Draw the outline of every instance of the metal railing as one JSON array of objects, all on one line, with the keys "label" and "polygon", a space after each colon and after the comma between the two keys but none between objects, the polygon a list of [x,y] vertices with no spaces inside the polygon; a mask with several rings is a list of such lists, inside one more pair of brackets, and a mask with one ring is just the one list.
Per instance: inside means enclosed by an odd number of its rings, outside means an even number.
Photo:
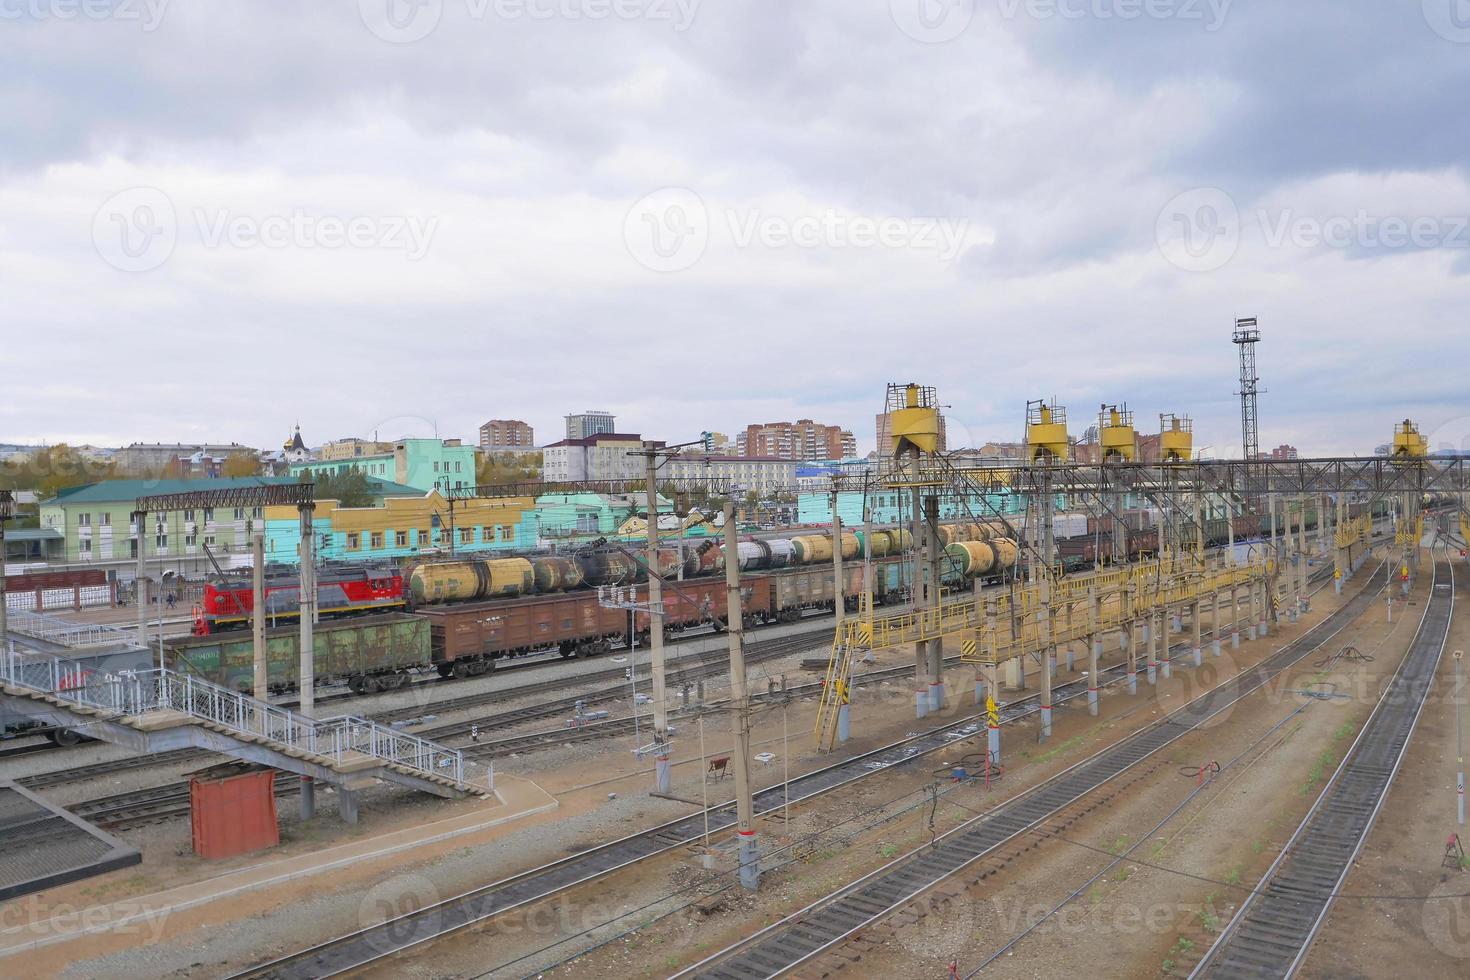
[{"label": "metal railing", "polygon": [[32,611],[9,608],[7,615],[7,629],[35,638],[67,647],[90,647],[135,642],[136,633],[110,625],[78,623],[55,616]]},{"label": "metal railing", "polygon": [[279,750],[296,750],[341,765],[353,754],[367,755],[386,765],[402,767],[420,775],[450,778],[458,787],[493,790],[493,769],[488,767],[484,786],[472,785],[466,777],[464,752],[351,715],[317,720],[185,674],[162,668],[113,674],[84,670],[62,657],[10,649],[0,660],[0,681],[9,686],[26,689],[123,718],[145,716],[155,712],[175,711],[236,734],[263,739]]}]

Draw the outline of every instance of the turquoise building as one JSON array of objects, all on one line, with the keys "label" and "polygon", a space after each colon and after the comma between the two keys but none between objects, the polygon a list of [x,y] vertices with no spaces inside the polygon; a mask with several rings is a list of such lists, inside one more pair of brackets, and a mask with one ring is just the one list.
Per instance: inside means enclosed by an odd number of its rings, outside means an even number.
[{"label": "turquoise building", "polygon": [[348,470],[359,470],[369,477],[395,482],[426,492],[433,490],[446,491],[475,486],[478,457],[477,447],[462,445],[459,439],[413,438],[398,440],[391,452],[330,460],[308,460],[292,464],[289,470],[291,477],[299,479],[302,473],[309,473],[313,476],[336,475]]}]

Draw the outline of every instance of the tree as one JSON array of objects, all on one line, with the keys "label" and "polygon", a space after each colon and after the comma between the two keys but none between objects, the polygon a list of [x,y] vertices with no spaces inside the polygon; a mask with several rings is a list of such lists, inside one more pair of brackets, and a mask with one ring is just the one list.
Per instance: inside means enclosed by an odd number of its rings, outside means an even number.
[{"label": "tree", "polygon": [[0,489],[35,489],[40,499],[52,498],[60,490],[92,483],[110,478],[114,475],[115,463],[103,463],[85,456],[64,443],[40,449],[28,455],[12,457],[6,460],[0,470]]},{"label": "tree", "polygon": [[541,479],[543,460],[542,453],[517,454],[513,453],[500,453],[482,456],[477,467],[476,478],[478,486],[499,486],[508,484],[533,482]]},{"label": "tree", "polygon": [[341,507],[365,507],[374,505],[374,498],[366,475],[356,467],[349,467],[334,473],[329,473],[312,476],[310,471],[303,471],[299,482],[310,482],[315,484],[314,497],[318,500],[335,499]]},{"label": "tree", "polygon": [[260,460],[255,452],[248,450],[237,450],[229,455],[223,463],[222,472],[223,477],[245,477],[258,475],[260,468]]}]

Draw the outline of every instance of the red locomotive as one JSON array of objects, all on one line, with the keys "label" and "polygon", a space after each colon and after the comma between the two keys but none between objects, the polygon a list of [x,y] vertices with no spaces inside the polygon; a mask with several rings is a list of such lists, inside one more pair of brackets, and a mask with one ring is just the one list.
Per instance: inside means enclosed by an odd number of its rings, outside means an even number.
[{"label": "red locomotive", "polygon": [[[366,613],[388,612],[407,608],[408,598],[402,572],[387,565],[369,565],[329,562],[319,567],[317,575],[318,616],[328,618]],[[252,576],[248,572],[238,575],[215,576],[205,587],[201,604],[195,611],[193,634],[204,635],[249,626],[254,607]],[[265,580],[265,609],[268,625],[296,622],[299,617],[300,577],[295,570],[279,566],[267,566]]]}]

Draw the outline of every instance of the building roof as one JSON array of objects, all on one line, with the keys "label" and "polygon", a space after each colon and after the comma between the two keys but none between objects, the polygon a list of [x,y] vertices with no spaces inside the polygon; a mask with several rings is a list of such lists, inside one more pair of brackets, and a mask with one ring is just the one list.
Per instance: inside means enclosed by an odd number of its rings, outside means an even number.
[{"label": "building roof", "polygon": [[[169,479],[165,480],[138,479],[110,480],[61,490],[55,497],[42,503],[132,503],[137,497],[195,491],[297,483],[295,477],[227,477],[223,478],[188,480]],[[423,496],[425,491],[393,482],[369,477],[367,483],[369,492],[376,496]]]},{"label": "building roof", "polygon": [[301,435],[299,426],[296,425],[292,439],[284,446],[287,451],[307,451],[308,447],[305,444]]},{"label": "building roof", "polygon": [[6,530],[4,538],[8,541],[19,541],[23,542],[53,540],[63,540],[64,536],[61,530],[53,527],[45,528],[14,528]]},{"label": "building roof", "polygon": [[[599,433],[580,439],[566,439],[548,445],[542,448],[573,447],[582,447],[595,445],[602,441],[618,441],[623,442],[634,441],[643,442],[641,434],[623,433]],[[653,441],[653,446],[660,447],[665,445],[665,441]]]}]

